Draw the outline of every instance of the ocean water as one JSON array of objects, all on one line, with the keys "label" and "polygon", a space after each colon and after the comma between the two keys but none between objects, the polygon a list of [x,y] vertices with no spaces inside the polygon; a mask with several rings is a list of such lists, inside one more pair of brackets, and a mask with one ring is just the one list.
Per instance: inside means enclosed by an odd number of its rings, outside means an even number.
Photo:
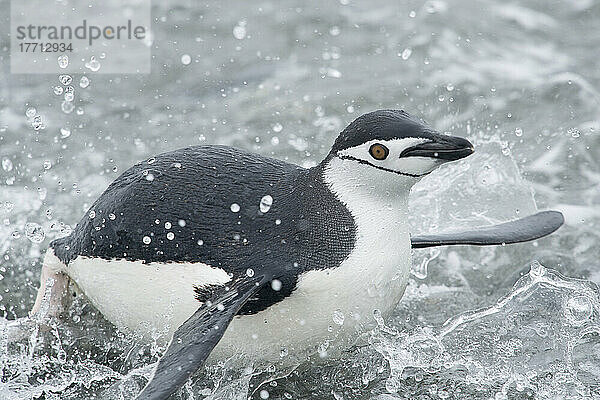
[{"label": "ocean water", "polygon": [[[64,321],[47,332],[35,331],[15,343],[5,333],[6,321],[26,316],[34,300],[43,254],[50,240],[66,234],[108,184],[132,164],[161,152],[193,144],[228,144],[312,167],[324,157],[338,132],[357,115],[379,108],[404,108],[439,130],[471,139],[477,152],[468,159],[442,167],[415,186],[411,200],[413,232],[425,232],[495,223],[546,209],[560,209],[566,216],[566,225],[551,236],[531,243],[484,248],[456,247],[414,251],[413,272],[405,296],[392,317],[384,321],[376,314],[377,327],[366,335],[367,345],[351,349],[341,358],[307,362],[293,370],[232,368],[228,360],[199,374],[176,396],[181,399],[373,399],[571,399],[600,398],[600,232],[600,28],[600,4],[592,0],[372,1],[195,2],[180,0],[153,3],[152,73],[148,75],[104,75],[90,71],[81,85],[81,74],[64,86],[57,75],[17,75],[9,73],[8,38],[8,0],[0,0],[0,164],[0,334],[0,399],[130,399],[144,383],[161,348],[143,345],[116,330],[83,298],[75,299]],[[73,109],[61,105],[64,94],[55,95],[56,87],[74,86]]]}]

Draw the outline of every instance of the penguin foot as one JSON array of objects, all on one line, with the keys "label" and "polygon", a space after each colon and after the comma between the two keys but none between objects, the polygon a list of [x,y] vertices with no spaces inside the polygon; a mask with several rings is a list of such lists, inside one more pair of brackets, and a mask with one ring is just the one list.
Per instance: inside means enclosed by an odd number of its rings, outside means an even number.
[{"label": "penguin foot", "polygon": [[35,303],[29,315],[31,320],[38,324],[45,326],[50,319],[54,317],[58,317],[64,312],[67,307],[69,280],[68,276],[61,272],[56,272],[44,264],[42,268],[41,281],[40,287],[38,291]]},{"label": "penguin foot", "polygon": [[28,338],[37,331],[41,330],[45,331],[51,329],[51,320],[59,316],[67,307],[69,279],[66,274],[54,272],[47,266],[42,267],[41,284],[37,294],[36,300],[34,305],[28,316],[12,320],[0,319],[0,338],[7,343],[11,343]]}]

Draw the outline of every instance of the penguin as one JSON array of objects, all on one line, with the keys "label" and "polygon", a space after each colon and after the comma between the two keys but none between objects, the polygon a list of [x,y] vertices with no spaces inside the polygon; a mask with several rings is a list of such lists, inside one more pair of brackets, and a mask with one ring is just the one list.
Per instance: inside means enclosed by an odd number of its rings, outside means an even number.
[{"label": "penguin", "polygon": [[379,110],[359,116],[340,133],[324,160],[311,169],[230,147],[214,145],[192,146],[158,155],[132,166],[114,181],[92,205],[69,236],[52,241],[43,262],[41,285],[32,314],[58,315],[69,281],[73,281],[107,319],[122,330],[170,342],[138,400],[168,399],[211,356],[219,359],[240,353],[256,359],[279,359],[282,354],[300,354],[320,343],[342,348],[371,326],[374,309],[387,317],[396,307],[406,287],[411,264],[411,249],[447,245],[493,245],[523,242],[551,234],[564,222],[560,212],[546,211],[514,221],[469,231],[411,236],[408,224],[408,197],[412,186],[441,165],[470,156],[475,149],[467,139],[441,134],[402,110]]}]

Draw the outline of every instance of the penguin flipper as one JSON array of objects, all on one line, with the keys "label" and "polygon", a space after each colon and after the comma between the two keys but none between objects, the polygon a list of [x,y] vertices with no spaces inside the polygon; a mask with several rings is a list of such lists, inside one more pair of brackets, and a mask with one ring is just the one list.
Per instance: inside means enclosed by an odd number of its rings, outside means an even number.
[{"label": "penguin flipper", "polygon": [[204,303],[188,320],[177,329],[166,351],[159,361],[154,373],[145,387],[136,398],[136,400],[164,400],[185,384],[187,380],[205,361],[224,334],[230,322],[247,300],[263,286],[268,279],[256,276],[252,279],[248,278],[231,285],[228,289],[224,287],[208,302]]},{"label": "penguin flipper", "polygon": [[422,248],[449,245],[478,245],[476,246],[510,244],[534,240],[550,234],[558,229],[564,222],[564,218],[561,212],[555,211],[543,211],[523,218],[495,225],[478,228],[468,231],[454,232],[426,235],[420,235],[411,237],[412,248]]}]

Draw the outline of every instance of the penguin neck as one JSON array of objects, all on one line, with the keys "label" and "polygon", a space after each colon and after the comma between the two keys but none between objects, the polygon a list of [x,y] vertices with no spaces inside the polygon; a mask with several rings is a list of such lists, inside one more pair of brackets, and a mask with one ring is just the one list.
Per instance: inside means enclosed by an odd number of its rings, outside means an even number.
[{"label": "penguin neck", "polygon": [[367,218],[377,218],[380,227],[385,231],[385,227],[391,225],[406,225],[408,214],[408,198],[412,185],[417,182],[414,178],[379,170],[367,165],[348,160],[343,160],[334,156],[330,156],[318,167],[322,168],[322,179],[332,192],[348,209],[358,222],[368,223]]},{"label": "penguin neck", "polygon": [[[375,309],[379,309],[384,317],[390,315],[402,297],[409,275],[411,263],[411,246],[408,221],[408,196],[412,185],[416,179],[384,171],[350,160],[343,160],[331,155],[318,168],[322,169],[322,180],[335,197],[347,208],[354,220],[356,227],[356,236],[352,251],[339,267],[329,272],[329,293],[338,293],[337,307],[367,316]],[[368,322],[366,317],[360,324]]]}]

